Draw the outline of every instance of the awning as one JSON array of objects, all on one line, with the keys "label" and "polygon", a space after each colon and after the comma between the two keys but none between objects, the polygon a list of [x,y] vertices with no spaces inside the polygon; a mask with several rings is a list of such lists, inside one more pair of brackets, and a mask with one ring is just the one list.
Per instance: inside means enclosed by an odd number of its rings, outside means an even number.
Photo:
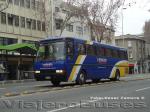
[{"label": "awning", "polygon": [[5,46],[1,45],[0,46],[0,50],[6,50]]},{"label": "awning", "polygon": [[4,50],[11,51],[15,51],[22,54],[36,54],[36,50],[37,51],[34,45],[32,44],[22,43],[20,44],[13,44],[5,46],[4,45]]}]

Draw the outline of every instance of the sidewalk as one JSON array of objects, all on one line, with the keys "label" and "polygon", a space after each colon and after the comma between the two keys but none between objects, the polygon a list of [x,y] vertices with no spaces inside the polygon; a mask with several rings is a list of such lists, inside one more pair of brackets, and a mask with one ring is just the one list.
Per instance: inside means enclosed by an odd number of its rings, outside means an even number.
[{"label": "sidewalk", "polygon": [[0,81],[0,84],[6,84],[17,83],[21,83],[34,82],[36,80],[34,79],[27,79],[23,80],[10,80]]},{"label": "sidewalk", "polygon": [[132,80],[130,81],[135,80],[139,80],[150,79],[150,73],[146,73],[144,74],[131,74],[125,77],[122,77],[121,80],[125,80],[129,81]]}]

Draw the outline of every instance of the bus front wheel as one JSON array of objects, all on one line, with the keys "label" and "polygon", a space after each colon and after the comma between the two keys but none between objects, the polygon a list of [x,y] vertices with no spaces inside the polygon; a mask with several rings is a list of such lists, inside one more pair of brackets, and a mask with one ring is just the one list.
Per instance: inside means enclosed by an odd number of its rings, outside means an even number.
[{"label": "bus front wheel", "polygon": [[76,84],[82,85],[83,84],[86,82],[86,76],[84,72],[82,70],[79,74],[79,76],[77,80],[76,79]]}]

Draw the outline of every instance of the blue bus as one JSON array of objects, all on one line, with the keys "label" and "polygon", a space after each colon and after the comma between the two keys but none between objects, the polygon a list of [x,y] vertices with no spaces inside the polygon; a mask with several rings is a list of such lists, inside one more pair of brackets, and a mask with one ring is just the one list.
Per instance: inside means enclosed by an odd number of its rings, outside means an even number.
[{"label": "blue bus", "polygon": [[67,37],[59,37],[44,39],[39,42],[39,49],[37,55],[37,57],[34,68],[35,70],[35,79],[38,81],[45,81],[49,80],[51,81],[53,85],[57,86],[62,82],[69,82],[67,81],[75,82],[78,84],[84,84],[87,80],[91,79],[93,82],[97,82],[101,79],[104,79],[119,80],[120,77],[124,77],[128,72],[127,50],[123,48],[108,45],[90,41]]}]

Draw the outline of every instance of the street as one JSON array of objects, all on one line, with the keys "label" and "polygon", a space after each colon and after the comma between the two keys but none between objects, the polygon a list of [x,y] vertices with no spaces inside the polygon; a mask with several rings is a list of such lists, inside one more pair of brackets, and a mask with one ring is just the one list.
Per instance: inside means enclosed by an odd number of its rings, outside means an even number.
[{"label": "street", "polygon": [[[104,81],[101,82],[96,84],[88,83],[84,85],[81,86],[73,84],[63,84],[59,87],[55,87],[51,86],[50,82],[30,82],[30,83],[23,86],[24,85],[14,84],[13,86],[9,85],[3,86],[0,87],[0,92],[2,96],[5,92],[9,91],[13,92],[22,92],[19,94],[10,96],[5,94],[5,96],[1,97],[0,102],[0,112],[37,112],[35,111],[42,112],[109,112],[126,112],[130,111],[135,112],[149,112],[150,100],[150,80],[148,77],[141,79],[140,80],[138,75],[136,79],[135,76],[131,76],[133,80],[127,80],[129,77],[116,82]],[[26,91],[31,91],[29,94],[24,92]],[[33,85],[28,85],[31,84]]]}]

